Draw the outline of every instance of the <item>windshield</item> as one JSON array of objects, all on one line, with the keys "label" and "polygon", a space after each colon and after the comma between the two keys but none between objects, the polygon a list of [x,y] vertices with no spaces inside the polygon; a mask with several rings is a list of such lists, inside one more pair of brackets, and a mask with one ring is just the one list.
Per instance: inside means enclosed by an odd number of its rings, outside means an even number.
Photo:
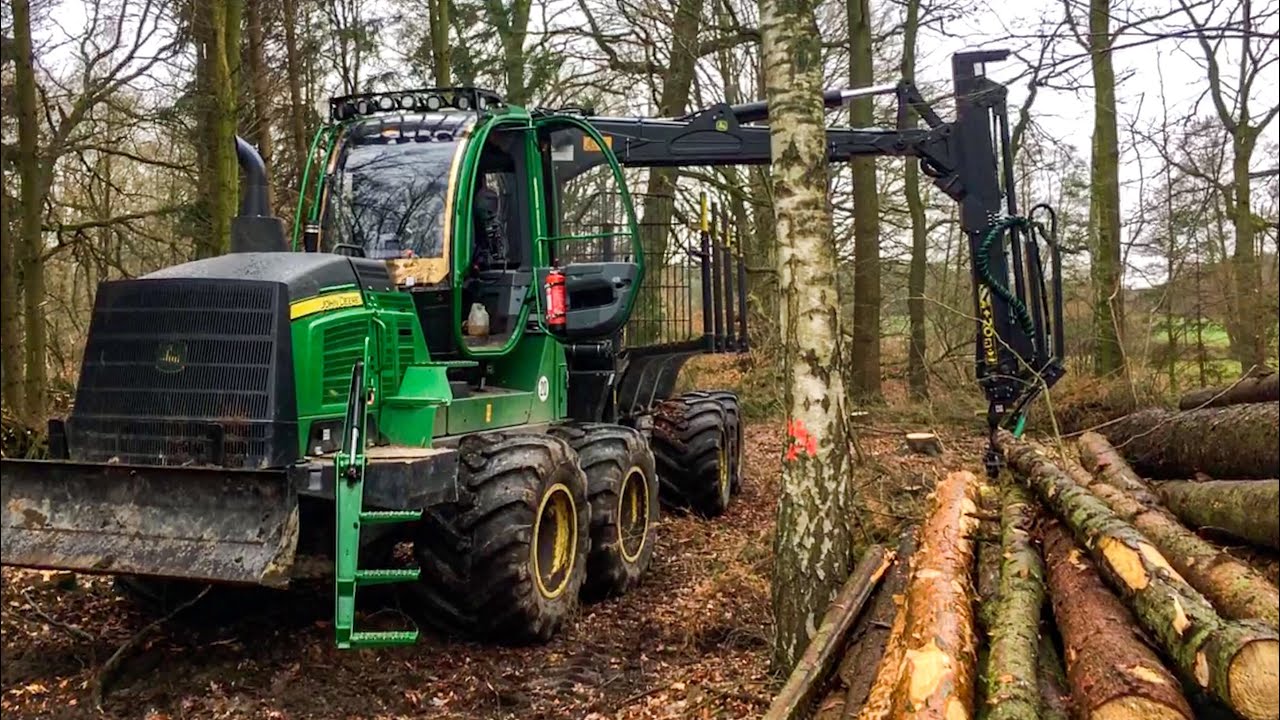
[{"label": "windshield", "polygon": [[331,182],[325,250],[333,250],[339,243],[362,247],[366,257],[381,259],[427,257],[443,257],[444,240],[445,204],[450,169],[458,142],[452,135],[441,134],[439,139],[389,143],[380,142],[348,145],[341,165]]}]

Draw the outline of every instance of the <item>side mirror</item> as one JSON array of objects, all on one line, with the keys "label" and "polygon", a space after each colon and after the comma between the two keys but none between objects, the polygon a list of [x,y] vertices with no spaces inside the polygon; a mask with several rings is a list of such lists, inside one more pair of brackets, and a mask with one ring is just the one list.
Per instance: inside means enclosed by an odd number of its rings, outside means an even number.
[{"label": "side mirror", "polygon": [[[548,327],[552,334],[562,340],[587,340],[608,337],[616,333],[629,318],[633,297],[639,288],[640,267],[637,263],[627,262],[570,263],[561,270],[565,277],[567,306],[563,325]],[[538,268],[538,287],[544,287],[549,268]],[[542,297],[541,302],[544,312],[546,300]]]}]

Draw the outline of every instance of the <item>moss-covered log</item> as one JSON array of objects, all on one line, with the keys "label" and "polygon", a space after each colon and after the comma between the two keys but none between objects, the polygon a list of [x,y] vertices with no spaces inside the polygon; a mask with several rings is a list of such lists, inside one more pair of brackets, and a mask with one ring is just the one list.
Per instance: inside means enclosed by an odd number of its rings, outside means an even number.
[{"label": "moss-covered log", "polygon": [[1274,720],[1280,716],[1280,636],[1261,621],[1226,620],[1220,616],[1206,598],[1188,584],[1144,536],[1117,516],[1107,505],[1054,464],[1040,447],[1002,431],[997,438],[1012,469],[1069,527],[1110,582],[1125,596],[1142,625],[1157,641],[1187,680],[1208,689],[1246,720]]},{"label": "moss-covered log", "polygon": [[894,688],[890,716],[895,720],[936,718],[940,720],[970,717],[973,705],[976,652],[973,612],[973,589],[970,569],[974,561],[972,537],[978,526],[977,505],[978,480],[970,471],[950,472],[937,486],[932,514],[922,528],[916,564],[906,592],[907,615],[903,638],[905,648],[900,675]]},{"label": "moss-covered log", "polygon": [[1274,402],[1280,400],[1280,374],[1271,372],[1243,378],[1233,385],[1199,389],[1183,395],[1179,402],[1179,410],[1189,410],[1204,407],[1218,407],[1249,403]]},{"label": "moss-covered log", "polygon": [[989,655],[985,681],[985,699],[986,717],[990,720],[1017,720],[1041,716],[1041,700],[1037,679],[1040,619],[1044,600],[1044,567],[1038,550],[1031,542],[1030,533],[1035,513],[1032,499],[1026,489],[1011,482],[1004,489],[1001,538],[1001,569],[995,619],[990,628]]},{"label": "moss-covered log", "polygon": [[1181,693],[1179,683],[1141,639],[1132,615],[1106,587],[1089,560],[1080,550],[1069,532],[1055,521],[1044,527],[1043,538],[1049,585],[1055,616],[1066,650],[1066,670],[1076,718],[1130,718],[1148,720],[1192,720],[1192,712]]},{"label": "moss-covered log", "polygon": [[888,639],[906,587],[911,560],[916,549],[916,526],[911,526],[902,532],[896,552],[895,560],[877,588],[868,606],[858,618],[849,635],[848,643],[838,671],[839,676],[847,690],[845,700],[846,714],[852,714],[866,703],[886,649]]},{"label": "moss-covered log", "polygon": [[[1184,526],[1160,504],[1159,498],[1132,470],[1105,438],[1094,433],[1085,433],[1079,440],[1079,456],[1092,477],[1073,463],[1064,463],[1068,472],[1078,471],[1082,477],[1076,480],[1085,484],[1123,520],[1131,524],[1156,546],[1179,574],[1211,601],[1222,615],[1236,619],[1260,618],[1273,628],[1280,628],[1280,590],[1252,567],[1203,539]],[[1273,497],[1271,513],[1277,512]]]},{"label": "moss-covered log", "polygon": [[1184,521],[1194,526],[1219,530],[1246,541],[1274,549],[1280,549],[1280,479],[1251,481],[1219,481],[1199,482],[1173,481],[1161,483],[1157,486],[1157,492],[1166,507]]},{"label": "moss-covered log", "polygon": [[1118,448],[1142,477],[1174,479],[1191,477],[1200,472],[1216,477],[1233,478],[1272,478],[1280,476],[1280,403],[1262,403],[1176,412],[1154,409],[1136,412],[1100,429],[1107,439]]},{"label": "moss-covered log", "polygon": [[[979,493],[980,522],[975,537],[975,550],[977,561],[977,572],[975,586],[977,601],[976,619],[980,645],[986,646],[990,631],[995,622],[999,593],[1001,566],[1001,511],[1003,500],[1001,496],[1000,486],[990,483],[982,483]],[[1013,482],[1012,477],[1006,473],[1001,476],[1001,484]]]},{"label": "moss-covered log", "polygon": [[1047,628],[1042,627],[1037,658],[1038,662],[1037,679],[1041,697],[1041,709],[1039,720],[1070,720],[1069,694],[1065,673],[1059,653],[1050,636]]}]

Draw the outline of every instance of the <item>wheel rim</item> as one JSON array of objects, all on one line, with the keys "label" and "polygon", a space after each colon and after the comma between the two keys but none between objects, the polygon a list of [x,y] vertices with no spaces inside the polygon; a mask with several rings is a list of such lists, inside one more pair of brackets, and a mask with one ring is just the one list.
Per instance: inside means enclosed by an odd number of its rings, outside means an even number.
[{"label": "wheel rim", "polygon": [[642,469],[633,466],[624,479],[619,494],[618,520],[617,525],[619,546],[622,555],[627,562],[634,562],[638,559],[645,544],[649,523],[649,501],[648,484]]},{"label": "wheel rim", "polygon": [[549,488],[542,498],[533,531],[531,559],[535,581],[541,594],[548,599],[553,599],[563,593],[569,582],[575,561],[575,549],[577,545],[577,527],[576,506],[569,490],[565,485],[558,483]]}]

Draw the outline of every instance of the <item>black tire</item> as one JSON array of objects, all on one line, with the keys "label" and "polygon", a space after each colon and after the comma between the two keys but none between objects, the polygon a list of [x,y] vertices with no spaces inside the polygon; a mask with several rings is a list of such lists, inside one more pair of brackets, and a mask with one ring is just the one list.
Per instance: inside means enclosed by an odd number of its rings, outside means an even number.
[{"label": "black tire", "polygon": [[708,390],[685,393],[684,397],[707,397],[720,403],[725,412],[729,441],[728,454],[730,465],[731,490],[735,495],[741,490],[744,473],[742,460],[743,444],[743,430],[741,406],[738,396],[734,392],[723,390]]},{"label": "black tire", "polygon": [[[587,566],[590,514],[585,477],[577,462],[576,454],[564,440],[545,434],[487,433],[464,436],[459,445],[459,484],[464,497],[459,503],[430,509],[414,533],[414,554],[421,570],[421,579],[411,587],[424,620],[445,632],[513,644],[547,641],[576,609]],[[566,527],[569,534],[561,540],[560,531]]]},{"label": "black tire", "polygon": [[687,508],[704,517],[715,517],[725,513],[732,494],[728,449],[730,436],[725,409],[716,399],[696,394],[686,394],[664,401],[655,408],[652,445],[656,460],[662,501],[673,506]]},{"label": "black tire", "polygon": [[591,515],[591,547],[587,562],[587,576],[582,589],[582,599],[592,601],[623,594],[637,584],[651,562],[658,516],[658,488],[654,456],[643,435],[638,430],[614,424],[574,423],[551,427],[553,434],[566,440],[578,454],[579,464],[586,476]]}]

